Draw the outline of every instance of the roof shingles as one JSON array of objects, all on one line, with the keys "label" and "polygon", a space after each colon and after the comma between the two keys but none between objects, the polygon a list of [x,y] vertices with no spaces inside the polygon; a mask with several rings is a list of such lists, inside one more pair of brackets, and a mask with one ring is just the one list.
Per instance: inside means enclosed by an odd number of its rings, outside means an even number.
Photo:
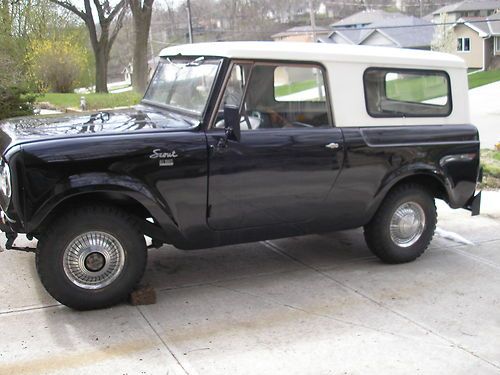
[{"label": "roof shingles", "polygon": [[400,15],[399,17],[384,19],[374,22],[365,27],[356,29],[346,29],[340,28],[334,29],[332,35],[336,33],[349,40],[354,44],[362,44],[368,37],[376,32],[380,33],[391,40],[396,43],[398,47],[409,48],[425,48],[430,46],[433,36],[435,26],[429,21],[411,16],[404,16]]},{"label": "roof shingles", "polygon": [[499,9],[500,7],[500,0],[467,0],[442,7],[433,12],[432,14],[437,15],[444,13],[450,13],[466,11],[486,10]]}]

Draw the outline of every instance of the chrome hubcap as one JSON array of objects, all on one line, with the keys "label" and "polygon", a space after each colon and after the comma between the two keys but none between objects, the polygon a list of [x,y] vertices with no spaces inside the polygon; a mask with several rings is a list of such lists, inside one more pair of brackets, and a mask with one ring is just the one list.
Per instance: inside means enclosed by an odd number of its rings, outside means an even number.
[{"label": "chrome hubcap", "polygon": [[123,248],[117,239],[113,236],[104,232],[92,231],[80,235],[71,241],[64,251],[63,259],[65,274],[72,283],[84,289],[100,289],[112,283],[120,274],[123,269],[125,258],[125,254]]},{"label": "chrome hubcap", "polygon": [[390,223],[390,235],[393,242],[400,247],[408,247],[416,243],[420,239],[425,227],[425,214],[423,208],[418,204],[414,202],[406,202],[397,208],[394,213]]}]

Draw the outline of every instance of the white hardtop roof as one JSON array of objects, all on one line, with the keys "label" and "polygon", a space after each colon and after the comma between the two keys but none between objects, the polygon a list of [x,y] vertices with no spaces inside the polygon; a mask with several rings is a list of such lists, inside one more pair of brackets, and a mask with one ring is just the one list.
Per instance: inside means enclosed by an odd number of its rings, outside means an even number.
[{"label": "white hardtop roof", "polygon": [[161,51],[160,56],[217,56],[236,59],[257,59],[303,61],[327,63],[335,61],[390,65],[420,66],[441,68],[452,67],[466,68],[465,62],[459,57],[450,54],[419,50],[384,47],[363,46],[340,44],[308,43],[304,42],[215,42],[209,43],[189,44],[169,47]]}]

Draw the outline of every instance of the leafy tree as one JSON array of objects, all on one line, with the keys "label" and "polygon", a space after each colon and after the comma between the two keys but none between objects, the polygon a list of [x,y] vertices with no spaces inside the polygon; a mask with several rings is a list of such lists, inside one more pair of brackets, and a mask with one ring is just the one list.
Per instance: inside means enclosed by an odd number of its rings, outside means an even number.
[{"label": "leafy tree", "polygon": [[[51,2],[60,6],[75,14],[83,20],[88,30],[95,59],[96,83],[96,92],[107,93],[107,76],[110,51],[123,24],[123,20],[126,13],[126,0],[120,0],[115,6],[111,6],[108,0],[101,1],[99,0],[94,0],[92,5],[90,0],[83,0],[84,5],[83,9],[75,5],[68,0],[50,0]],[[98,26],[94,20],[93,9],[97,15]]]}]

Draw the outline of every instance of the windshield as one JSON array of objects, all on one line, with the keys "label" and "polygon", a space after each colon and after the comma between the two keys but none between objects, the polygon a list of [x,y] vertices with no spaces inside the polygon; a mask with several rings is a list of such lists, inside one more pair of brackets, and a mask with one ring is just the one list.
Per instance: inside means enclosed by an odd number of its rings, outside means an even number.
[{"label": "windshield", "polygon": [[205,108],[212,86],[214,82],[221,59],[209,59],[202,57],[195,59],[177,59],[163,58],[160,62],[155,74],[145,95],[144,100],[157,104],[163,105],[195,113],[201,115]]}]

